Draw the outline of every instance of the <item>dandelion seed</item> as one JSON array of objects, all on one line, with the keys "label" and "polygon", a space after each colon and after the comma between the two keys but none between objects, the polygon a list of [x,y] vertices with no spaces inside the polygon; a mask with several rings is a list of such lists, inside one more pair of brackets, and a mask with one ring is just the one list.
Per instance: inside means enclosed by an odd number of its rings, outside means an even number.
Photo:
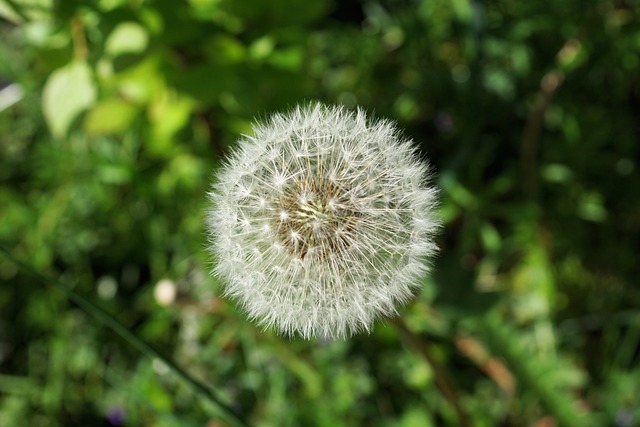
[{"label": "dandelion seed", "polygon": [[286,335],[300,335],[305,338],[339,338],[370,330],[376,318],[397,314],[397,307],[410,299],[429,270],[428,259],[437,249],[433,239],[439,224],[434,212],[437,201],[437,189],[428,185],[429,169],[418,157],[411,141],[402,138],[392,122],[371,120],[362,112],[318,103],[296,109],[287,114],[276,114],[266,122],[255,126],[254,135],[241,140],[217,175],[217,181],[209,195],[213,206],[208,212],[207,227],[210,238],[210,249],[216,260],[215,274],[223,281],[225,294],[236,300],[257,323]]}]

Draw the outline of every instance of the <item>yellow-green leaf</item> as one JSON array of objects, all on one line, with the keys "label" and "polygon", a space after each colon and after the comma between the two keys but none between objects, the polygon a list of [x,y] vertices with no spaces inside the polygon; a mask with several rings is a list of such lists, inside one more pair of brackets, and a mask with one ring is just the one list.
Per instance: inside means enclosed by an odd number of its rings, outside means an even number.
[{"label": "yellow-green leaf", "polygon": [[128,128],[135,117],[138,111],[136,107],[130,103],[118,98],[110,98],[97,103],[87,114],[84,124],[87,133],[91,135],[114,134],[121,134]]}]

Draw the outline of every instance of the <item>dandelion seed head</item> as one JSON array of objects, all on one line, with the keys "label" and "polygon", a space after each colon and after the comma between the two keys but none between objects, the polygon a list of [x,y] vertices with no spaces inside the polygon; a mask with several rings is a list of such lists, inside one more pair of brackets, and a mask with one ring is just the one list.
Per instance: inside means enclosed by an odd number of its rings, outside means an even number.
[{"label": "dandelion seed head", "polygon": [[213,272],[223,281],[225,294],[239,302],[250,318],[266,328],[274,328],[284,335],[300,335],[305,338],[339,338],[370,331],[376,318],[396,314],[397,307],[411,298],[429,269],[428,259],[438,250],[433,240],[439,224],[434,212],[437,202],[437,190],[428,184],[429,167],[419,159],[412,142],[402,138],[392,122],[372,120],[361,110],[354,111],[318,103],[297,108],[287,114],[277,114],[254,127],[254,134],[241,140],[217,175],[217,181],[209,195],[212,203],[207,219],[210,249],[217,261]]}]

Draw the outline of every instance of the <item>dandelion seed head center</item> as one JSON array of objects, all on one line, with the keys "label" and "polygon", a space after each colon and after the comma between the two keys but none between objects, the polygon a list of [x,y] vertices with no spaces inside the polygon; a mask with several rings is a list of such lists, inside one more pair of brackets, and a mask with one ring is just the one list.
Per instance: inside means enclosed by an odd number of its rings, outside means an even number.
[{"label": "dandelion seed head center", "polygon": [[356,227],[360,216],[352,201],[346,196],[347,192],[337,184],[321,176],[307,175],[295,181],[283,190],[278,201],[280,208],[274,222],[277,235],[283,246],[287,248],[291,254],[302,260],[312,252],[321,260],[348,247],[351,243],[350,234]]}]

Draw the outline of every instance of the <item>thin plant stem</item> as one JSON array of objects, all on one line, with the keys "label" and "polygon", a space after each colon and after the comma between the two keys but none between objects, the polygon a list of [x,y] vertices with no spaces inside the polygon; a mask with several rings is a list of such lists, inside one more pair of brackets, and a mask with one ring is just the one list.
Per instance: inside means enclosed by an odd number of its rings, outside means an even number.
[{"label": "thin plant stem", "polygon": [[546,73],[541,80],[540,84],[540,88],[535,98],[533,107],[529,115],[523,132],[520,156],[522,183],[523,194],[528,198],[532,199],[536,197],[538,192],[538,184],[537,171],[539,144],[540,137],[544,123],[545,114],[551,104],[554,96],[565,80],[565,76],[561,64],[564,60],[563,58],[571,55],[580,48],[580,41],[573,38],[566,41],[556,55],[557,66]]},{"label": "thin plant stem", "polygon": [[211,388],[194,378],[170,359],[162,354],[145,341],[132,332],[116,318],[69,287],[58,281],[43,275],[30,265],[16,258],[4,247],[0,245],[0,250],[9,260],[17,265],[22,270],[30,274],[46,284],[62,292],[71,301],[92,317],[113,331],[151,360],[157,359],[166,365],[174,374],[185,382],[199,395],[203,397],[220,410],[221,414],[226,421],[237,427],[249,427],[246,421],[227,404],[218,397]]},{"label": "thin plant stem", "polygon": [[431,367],[433,372],[436,385],[444,397],[450,404],[454,410],[457,416],[460,427],[471,427],[471,423],[460,402],[459,396],[454,384],[445,371],[433,355],[430,347],[428,343],[417,336],[411,331],[399,316],[391,320],[400,334],[401,338],[408,346],[412,348],[425,358]]},{"label": "thin plant stem", "polygon": [[539,140],[544,120],[544,115],[551,103],[553,96],[564,80],[564,76],[561,71],[554,69],[545,74],[541,81],[541,85],[540,92],[537,94],[534,106],[527,120],[522,139],[520,158],[522,177],[523,193],[529,198],[534,198],[537,194],[538,189],[537,174],[537,160]]},{"label": "thin plant stem", "polygon": [[79,16],[74,16],[71,20],[71,33],[73,42],[74,54],[76,60],[85,61],[87,60],[89,54],[87,44],[84,24]]}]

